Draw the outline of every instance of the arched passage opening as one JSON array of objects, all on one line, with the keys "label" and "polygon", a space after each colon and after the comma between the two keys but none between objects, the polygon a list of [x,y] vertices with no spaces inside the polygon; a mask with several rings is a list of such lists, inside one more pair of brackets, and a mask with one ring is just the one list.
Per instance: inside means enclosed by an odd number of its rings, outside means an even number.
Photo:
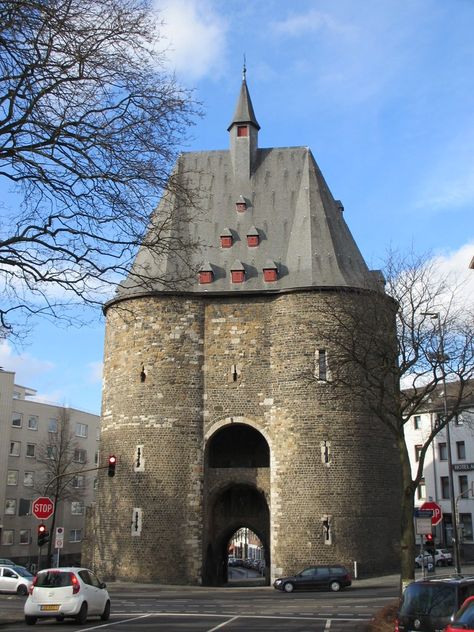
[{"label": "arched passage opening", "polygon": [[224,585],[228,578],[228,548],[232,537],[239,528],[246,528],[253,532],[261,542],[266,572],[265,577],[267,581],[269,577],[270,551],[270,524],[268,500],[270,496],[270,448],[263,434],[250,425],[243,423],[232,423],[220,428],[208,439],[205,455],[205,475],[204,480],[205,514],[203,540],[203,583],[209,585]]}]

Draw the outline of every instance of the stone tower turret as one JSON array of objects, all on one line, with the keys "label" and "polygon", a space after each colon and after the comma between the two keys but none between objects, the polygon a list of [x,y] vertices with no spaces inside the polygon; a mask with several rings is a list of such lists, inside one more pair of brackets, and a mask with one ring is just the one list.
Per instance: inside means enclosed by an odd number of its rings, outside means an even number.
[{"label": "stone tower turret", "polygon": [[[239,527],[252,528],[264,545],[268,580],[318,562],[358,563],[368,574],[398,567],[399,460],[390,434],[374,417],[367,398],[358,397],[348,382],[335,383],[331,376],[340,358],[338,343],[351,333],[343,314],[357,312],[369,331],[374,325],[369,304],[386,313],[386,350],[393,349],[395,304],[385,295],[380,275],[368,269],[343,217],[341,202],[334,199],[308,147],[258,148],[258,124],[244,77],[230,128],[230,150],[183,153],[173,177],[200,191],[200,215],[191,227],[176,220],[176,237],[183,239],[192,232],[199,238],[200,248],[189,252],[188,262],[171,248],[167,256],[156,257],[145,241],[128,276],[106,307],[101,459],[114,452],[118,459],[115,479],[100,478],[96,511],[90,522],[95,538],[87,560],[106,575],[163,582],[216,584],[225,582],[228,542]],[[179,208],[168,191],[156,211]],[[384,393],[388,403],[398,396],[395,388]]]}]

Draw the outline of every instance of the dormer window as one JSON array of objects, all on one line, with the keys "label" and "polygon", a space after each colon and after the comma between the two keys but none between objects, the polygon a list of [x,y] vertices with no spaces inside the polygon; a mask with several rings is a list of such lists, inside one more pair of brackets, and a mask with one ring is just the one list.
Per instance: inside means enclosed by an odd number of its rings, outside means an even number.
[{"label": "dormer window", "polygon": [[271,260],[267,260],[267,261],[263,269],[264,282],[274,282],[278,280],[277,266],[276,266],[275,262]]},{"label": "dormer window", "polygon": [[199,273],[199,284],[205,284],[212,283],[214,279],[214,275],[211,264],[207,262],[200,268]]},{"label": "dormer window", "polygon": [[224,229],[220,236],[220,242],[221,248],[231,248],[233,244],[233,237],[231,231],[227,228],[225,229]]},{"label": "dormer window", "polygon": [[233,264],[231,268],[231,279],[232,283],[243,283],[245,280],[245,269],[242,263],[237,259]]},{"label": "dormer window", "polygon": [[238,125],[237,128],[237,137],[248,137],[249,133],[249,129],[248,125]]},{"label": "dormer window", "polygon": [[247,208],[247,204],[243,196],[241,195],[240,194],[239,198],[236,203],[236,208],[237,212],[245,212]]},{"label": "dormer window", "polygon": [[253,226],[252,226],[247,233],[247,245],[250,247],[258,247],[260,239],[259,233],[258,233],[257,229]]}]

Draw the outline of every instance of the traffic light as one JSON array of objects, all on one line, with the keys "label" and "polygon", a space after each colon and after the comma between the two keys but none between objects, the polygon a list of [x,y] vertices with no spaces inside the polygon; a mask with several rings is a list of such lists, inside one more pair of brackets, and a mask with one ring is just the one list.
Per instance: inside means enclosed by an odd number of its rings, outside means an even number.
[{"label": "traffic light", "polygon": [[435,552],[435,545],[434,538],[432,534],[427,534],[425,538],[425,551],[433,556]]},{"label": "traffic light", "polygon": [[40,547],[47,543],[49,540],[49,532],[45,524],[41,524],[38,526],[37,533],[37,538],[38,546]]},{"label": "traffic light", "polygon": [[110,477],[114,477],[115,475],[116,462],[116,458],[114,455],[110,455],[108,459],[108,476]]}]

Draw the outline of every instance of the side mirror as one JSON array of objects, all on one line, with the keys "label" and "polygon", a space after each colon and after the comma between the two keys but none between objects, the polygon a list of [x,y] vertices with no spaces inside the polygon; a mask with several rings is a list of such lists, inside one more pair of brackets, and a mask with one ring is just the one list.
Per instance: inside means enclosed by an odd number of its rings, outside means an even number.
[{"label": "side mirror", "polygon": [[101,589],[105,589],[106,588],[106,584],[105,582],[101,582],[99,586]]}]

